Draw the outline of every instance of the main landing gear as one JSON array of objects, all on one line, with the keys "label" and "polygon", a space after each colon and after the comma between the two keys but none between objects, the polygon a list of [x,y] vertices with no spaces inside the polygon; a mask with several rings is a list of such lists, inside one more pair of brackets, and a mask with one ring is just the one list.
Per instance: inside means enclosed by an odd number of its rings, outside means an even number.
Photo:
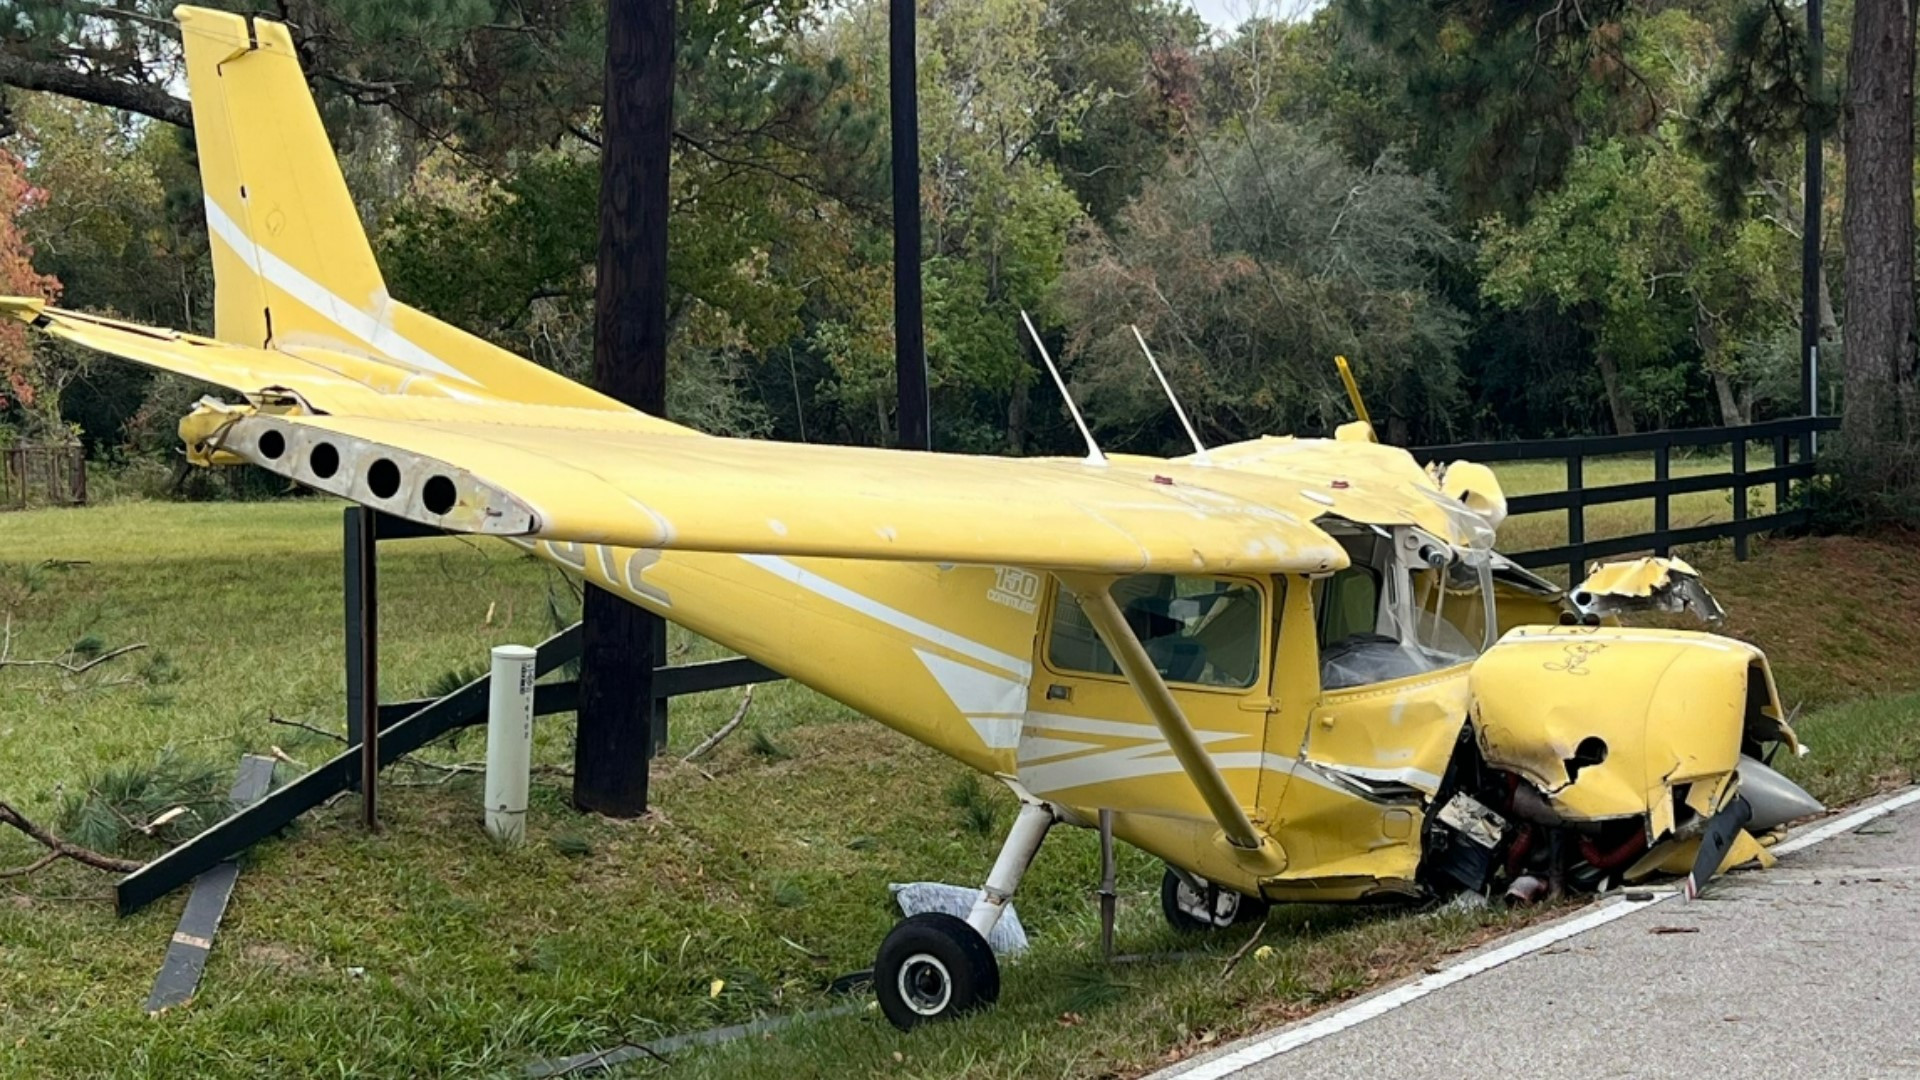
[{"label": "main landing gear", "polygon": [[1195,875],[1168,867],[1163,876],[1161,887],[1161,903],[1163,914],[1170,926],[1183,933],[1199,933],[1259,922],[1266,917],[1270,906],[1265,900],[1247,896],[1213,884]]},{"label": "main landing gear", "polygon": [[883,1013],[898,1029],[907,1030],[928,1022],[951,1018],[993,1004],[999,996],[1000,978],[997,961],[987,940],[1055,819],[1053,808],[1042,802],[1028,802],[1024,803],[979,898],[965,920],[941,913],[922,913],[903,920],[885,938],[876,957],[873,981]]}]

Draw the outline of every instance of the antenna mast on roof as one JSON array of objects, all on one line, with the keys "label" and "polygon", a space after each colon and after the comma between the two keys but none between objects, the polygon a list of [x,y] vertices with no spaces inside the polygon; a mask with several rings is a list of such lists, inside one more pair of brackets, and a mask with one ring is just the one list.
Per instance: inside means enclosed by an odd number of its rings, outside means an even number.
[{"label": "antenna mast on roof", "polygon": [[1130,324],[1130,328],[1186,433],[1195,449],[1197,461],[1201,464],[1212,464],[1207,449],[1195,430],[1164,373],[1136,325]]},{"label": "antenna mast on roof", "polygon": [[1041,339],[1028,313],[1022,309],[1021,318],[1046,367],[1063,397],[1073,419],[1084,438],[1088,449],[1086,460],[1088,464],[1107,464],[1107,457],[1099,447],[1072,397],[1062,376]]}]

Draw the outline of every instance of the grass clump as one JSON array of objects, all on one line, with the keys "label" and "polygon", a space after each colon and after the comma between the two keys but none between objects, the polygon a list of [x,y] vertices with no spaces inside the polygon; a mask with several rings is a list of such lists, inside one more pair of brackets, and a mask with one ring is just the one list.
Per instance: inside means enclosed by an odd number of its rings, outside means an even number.
[{"label": "grass clump", "polygon": [[977,773],[967,772],[956,776],[946,789],[947,802],[959,812],[961,827],[967,832],[981,836],[994,835],[998,830],[998,812],[990,794]]}]

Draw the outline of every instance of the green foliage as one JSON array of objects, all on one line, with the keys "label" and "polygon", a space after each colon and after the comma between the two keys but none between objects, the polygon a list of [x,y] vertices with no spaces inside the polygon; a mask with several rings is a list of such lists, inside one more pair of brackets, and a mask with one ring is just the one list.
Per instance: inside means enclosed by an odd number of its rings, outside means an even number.
[{"label": "green foliage", "polygon": [[[146,856],[164,850],[196,834],[223,818],[232,808],[227,792],[232,780],[219,767],[168,748],[149,763],[110,766],[82,779],[61,805],[58,831],[69,841],[94,850],[128,856]],[[153,823],[176,808],[185,811],[158,825]]]},{"label": "green foliage", "polygon": [[[1345,416],[1329,356],[1349,353],[1395,441],[1588,432],[1613,412],[1668,425],[1753,417],[1795,402],[1792,267],[1798,125],[1831,97],[1806,88],[1798,12],[1777,0],[1474,4],[1337,0],[1303,19],[1257,18],[1217,33],[1172,0],[937,0],[920,12],[925,332],[938,446],[957,451],[1059,452],[1075,442],[1019,328],[1026,309],[1063,353],[1104,437],[1146,450],[1182,445],[1124,327],[1141,323],[1215,440],[1322,429]],[[886,445],[896,431],[887,185],[885,1],[725,0],[680,6],[672,177],[669,414],[719,433]],[[395,296],[576,379],[591,372],[603,7],[583,0],[505,7],[490,0],[301,0],[285,10]],[[15,92],[6,103],[32,183],[47,195],[20,218],[38,270],[59,276],[75,306],[204,331],[212,292],[191,137],[72,99]],[[172,91],[177,45],[141,16],[166,17],[157,0],[91,19],[69,4],[0,2],[20,31],[0,48],[20,64],[79,56],[94,86]],[[207,389],[56,346],[39,359],[94,454],[164,459],[179,415]],[[144,486],[167,495],[173,478],[146,470]],[[180,493],[227,493],[193,476]]]},{"label": "green foliage", "polygon": [[1774,159],[1794,156],[1801,148],[1809,120],[1820,130],[1829,130],[1837,110],[1828,86],[1811,86],[1805,30],[1800,12],[1789,10],[1783,0],[1759,0],[1741,5],[1687,135],[1690,143],[1710,165],[1709,184],[1725,214],[1738,217]]},{"label": "green foliage", "polygon": [[1480,265],[1486,298],[1509,308],[1543,302],[1582,321],[1592,333],[1600,362],[1618,365],[1622,373],[1616,405],[1667,426],[1685,409],[1691,359],[1725,386],[1721,421],[1740,424],[1751,416],[1756,387],[1752,341],[1768,327],[1791,317],[1793,238],[1757,215],[1731,221],[1717,213],[1706,188],[1706,168],[1667,131],[1635,141],[1611,140],[1575,151],[1562,188],[1537,200],[1523,225],[1496,216],[1483,223]]},{"label": "green foliage", "polygon": [[762,728],[755,728],[750,733],[748,743],[748,751],[757,757],[771,761],[787,760],[793,756],[788,748],[776,740],[769,732]]},{"label": "green foliage", "polygon": [[424,693],[427,698],[437,699],[447,696],[489,674],[489,667],[476,662],[461,665],[443,672],[430,681],[426,686]]},{"label": "green foliage", "polygon": [[1220,442],[1260,433],[1323,430],[1350,417],[1333,364],[1335,354],[1350,355],[1376,412],[1394,424],[1441,432],[1460,401],[1456,357],[1463,330],[1461,316],[1438,289],[1437,272],[1460,248],[1443,218],[1444,197],[1435,185],[1388,158],[1362,169],[1310,130],[1278,123],[1215,135],[1183,167],[1151,183],[1110,234],[1089,230],[1077,243],[1060,293],[1073,330],[1073,381],[1097,427],[1125,438],[1145,432],[1154,451],[1178,444],[1165,405],[1128,326],[1137,324],[1155,350],[1205,438]]}]

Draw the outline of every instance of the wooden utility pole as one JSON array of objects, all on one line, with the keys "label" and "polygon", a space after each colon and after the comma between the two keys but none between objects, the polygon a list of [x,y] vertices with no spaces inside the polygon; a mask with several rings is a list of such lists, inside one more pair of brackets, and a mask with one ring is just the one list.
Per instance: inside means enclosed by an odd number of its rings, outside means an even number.
[{"label": "wooden utility pole", "polygon": [[[594,383],[600,391],[653,415],[665,414],[669,172],[674,71],[674,0],[608,0],[594,345]],[[655,658],[664,652],[665,630],[661,619],[591,584],[586,587],[573,797],[576,807],[620,818],[646,812]]]},{"label": "wooden utility pole", "polygon": [[890,29],[889,60],[894,272],[898,447],[928,451],[931,447],[928,375],[924,344],[921,263],[922,232],[917,97],[916,0],[890,0]]},{"label": "wooden utility pole", "polygon": [[[1807,53],[1807,92],[1810,98],[1806,122],[1804,171],[1801,378],[1802,416],[1818,415],[1818,355],[1821,328],[1820,309],[1822,223],[1824,84],[1824,40],[1821,0],[1809,0],[1806,7]],[[1810,457],[1816,436],[1809,431],[1803,446],[1803,455]]]}]

